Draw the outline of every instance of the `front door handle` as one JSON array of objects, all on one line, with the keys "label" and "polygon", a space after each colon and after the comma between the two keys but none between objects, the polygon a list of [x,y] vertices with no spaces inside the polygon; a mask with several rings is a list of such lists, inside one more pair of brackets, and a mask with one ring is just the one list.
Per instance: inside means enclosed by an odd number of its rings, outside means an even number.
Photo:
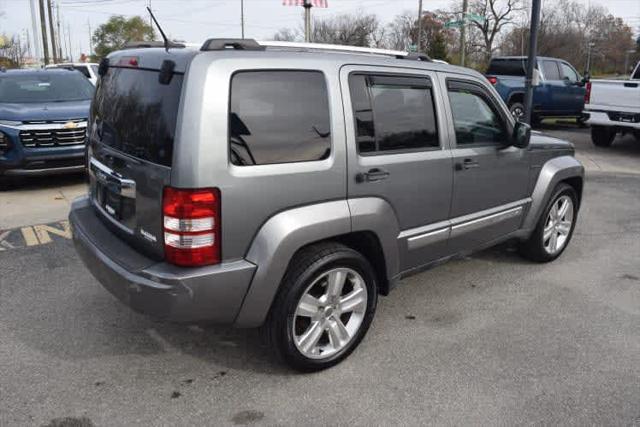
[{"label": "front door handle", "polygon": [[388,171],[378,168],[374,168],[364,173],[358,173],[356,176],[356,183],[371,182],[376,182],[381,181],[385,179],[390,175]]},{"label": "front door handle", "polygon": [[456,163],[455,169],[459,171],[462,170],[466,170],[479,167],[479,162],[473,159],[467,158],[462,161],[462,163]]}]

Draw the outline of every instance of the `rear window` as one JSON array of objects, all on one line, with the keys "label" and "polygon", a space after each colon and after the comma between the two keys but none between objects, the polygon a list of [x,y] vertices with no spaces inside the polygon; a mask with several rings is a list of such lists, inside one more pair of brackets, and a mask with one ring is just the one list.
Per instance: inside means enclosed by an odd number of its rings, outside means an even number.
[{"label": "rear window", "polygon": [[313,161],[325,159],[329,156],[331,147],[329,106],[327,88],[324,75],[320,72],[312,71],[247,71],[235,74],[232,79],[229,124],[230,152],[232,164],[241,166]]},{"label": "rear window", "polygon": [[92,107],[92,119],[97,127],[98,138],[102,143],[134,157],[151,162],[167,166],[171,165],[178,110],[183,79],[183,75],[175,73],[168,85],[160,84],[158,80],[159,71],[125,68],[109,67],[99,84]]},{"label": "rear window", "polygon": [[0,103],[31,103],[64,102],[90,100],[93,95],[94,88],[81,74],[72,72],[54,72],[43,71],[31,73],[4,73],[0,78]]},{"label": "rear window", "polygon": [[492,59],[487,70],[486,74],[495,75],[522,76],[526,75],[527,64],[528,60],[524,58],[522,59]]}]

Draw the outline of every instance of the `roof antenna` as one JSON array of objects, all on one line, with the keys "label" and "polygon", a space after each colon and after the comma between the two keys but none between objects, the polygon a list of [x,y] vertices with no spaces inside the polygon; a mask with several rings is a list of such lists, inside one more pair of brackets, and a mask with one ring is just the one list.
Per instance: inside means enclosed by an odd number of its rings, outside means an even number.
[{"label": "roof antenna", "polygon": [[168,52],[169,48],[172,47],[182,47],[179,45],[175,44],[168,39],[162,29],[150,8],[151,7],[146,7],[153,21],[157,27],[164,41],[164,46],[166,51]]}]

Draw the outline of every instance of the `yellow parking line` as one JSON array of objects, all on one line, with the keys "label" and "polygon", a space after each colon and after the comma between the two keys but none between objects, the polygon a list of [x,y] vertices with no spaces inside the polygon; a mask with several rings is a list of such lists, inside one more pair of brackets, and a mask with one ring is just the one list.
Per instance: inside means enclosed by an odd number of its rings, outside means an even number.
[{"label": "yellow parking line", "polygon": [[37,238],[33,228],[30,225],[29,227],[25,227],[21,228],[21,232],[23,236],[25,242],[27,246],[35,246],[40,244],[40,243]]},{"label": "yellow parking line", "polygon": [[71,230],[68,221],[62,221],[58,224],[63,227],[60,229],[45,224],[32,226],[38,238],[40,244],[50,243],[52,240],[49,233],[68,239],[72,238]]}]

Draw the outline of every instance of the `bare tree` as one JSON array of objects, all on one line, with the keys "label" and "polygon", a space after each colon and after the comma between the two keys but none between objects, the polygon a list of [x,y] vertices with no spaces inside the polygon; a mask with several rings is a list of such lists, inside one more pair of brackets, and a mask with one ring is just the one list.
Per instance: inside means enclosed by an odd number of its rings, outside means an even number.
[{"label": "bare tree", "polygon": [[318,43],[325,43],[368,47],[380,42],[381,38],[380,35],[381,27],[376,15],[372,14],[368,15],[357,15],[343,14],[330,19],[314,20],[312,28],[312,41]]},{"label": "bare tree", "polygon": [[[558,0],[546,3],[542,12],[540,28],[538,36],[538,55],[565,59],[579,69],[586,68],[587,56],[591,57],[590,65],[598,73],[616,73],[625,72],[624,67],[626,56],[634,46],[632,29],[621,19],[611,15],[606,8],[596,5],[587,7],[575,0]],[[522,25],[511,30],[503,39],[500,48],[503,54],[525,54],[529,35],[528,26]]]},{"label": "bare tree", "polygon": [[275,33],[273,37],[272,37],[274,41],[286,41],[290,42],[295,41],[298,39],[299,35],[295,30],[288,28],[282,28]]},{"label": "bare tree", "polygon": [[479,32],[480,40],[474,40],[474,32],[470,31],[470,40],[474,48],[482,50],[484,57],[484,61],[488,62],[495,50],[496,41],[498,36],[505,27],[514,24],[522,11],[524,10],[522,0],[473,0],[470,4],[469,12],[479,16],[483,19],[471,19],[471,26]]},{"label": "bare tree", "polygon": [[18,68],[23,65],[25,60],[27,51],[26,46],[23,45],[19,37],[16,35],[9,37],[5,35],[0,35],[0,39],[3,43],[0,43],[0,66],[11,67]]}]

